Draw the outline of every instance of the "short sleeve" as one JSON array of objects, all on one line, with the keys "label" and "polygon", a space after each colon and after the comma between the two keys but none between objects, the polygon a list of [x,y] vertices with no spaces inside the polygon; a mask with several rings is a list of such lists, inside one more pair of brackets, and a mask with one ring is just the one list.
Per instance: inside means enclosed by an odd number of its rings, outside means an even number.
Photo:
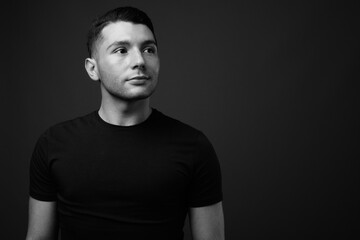
[{"label": "short sleeve", "polygon": [[48,147],[47,140],[44,133],[38,140],[36,144],[31,158],[30,165],[30,186],[29,193],[31,197],[41,201],[56,201],[56,190],[55,185],[52,178],[51,173],[48,162]]},{"label": "short sleeve", "polygon": [[188,196],[188,207],[199,207],[211,205],[216,203],[222,201],[223,196],[222,191],[222,181],[220,165],[217,156],[213,147],[210,142],[204,134],[200,133],[197,140],[197,145],[194,156],[194,168],[193,175]]}]

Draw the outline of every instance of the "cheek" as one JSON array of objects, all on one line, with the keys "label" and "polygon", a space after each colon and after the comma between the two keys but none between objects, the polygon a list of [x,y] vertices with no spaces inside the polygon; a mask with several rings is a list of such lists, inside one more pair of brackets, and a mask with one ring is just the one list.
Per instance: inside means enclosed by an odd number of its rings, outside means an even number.
[{"label": "cheek", "polygon": [[160,69],[160,63],[159,59],[150,59],[152,60],[148,62],[148,65],[154,73],[158,74],[158,73]]},{"label": "cheek", "polygon": [[126,68],[126,62],[117,60],[111,60],[102,62],[103,63],[99,65],[99,70],[102,76],[105,77],[118,76],[122,75],[123,72],[124,74],[124,68]]}]

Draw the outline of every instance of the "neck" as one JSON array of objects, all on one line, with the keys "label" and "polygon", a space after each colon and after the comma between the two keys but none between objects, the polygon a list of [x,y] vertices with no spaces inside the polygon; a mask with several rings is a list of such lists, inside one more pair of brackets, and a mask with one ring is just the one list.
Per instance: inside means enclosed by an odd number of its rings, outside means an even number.
[{"label": "neck", "polygon": [[117,102],[116,104],[106,101],[102,98],[101,106],[98,112],[100,117],[106,122],[114,125],[123,126],[130,126],[138,124],[144,121],[148,118],[152,111],[149,102],[149,98],[145,99],[131,102]]}]

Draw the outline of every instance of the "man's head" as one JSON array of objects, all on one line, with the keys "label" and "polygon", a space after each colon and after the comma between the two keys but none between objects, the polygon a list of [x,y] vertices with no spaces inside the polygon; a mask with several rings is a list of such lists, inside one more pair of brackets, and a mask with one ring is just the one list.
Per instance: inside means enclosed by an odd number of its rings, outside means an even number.
[{"label": "man's head", "polygon": [[117,99],[124,101],[134,101],[148,98],[154,92],[157,82],[160,65],[157,48],[157,43],[154,34],[154,30],[151,22],[145,13],[137,9],[130,7],[122,7],[110,11],[103,16],[95,20],[89,32],[88,42],[88,46],[90,57],[85,60],[85,67],[91,79],[101,82],[102,101],[113,102]]},{"label": "man's head", "polygon": [[102,35],[101,33],[104,27],[111,23],[114,23],[120,21],[129,22],[135,24],[142,24],[148,27],[151,31],[156,41],[155,31],[151,19],[147,15],[147,14],[140,10],[136,8],[132,7],[120,7],[109,11],[103,15],[97,18],[93,21],[90,29],[87,36],[87,48],[89,57],[93,57],[93,54],[96,53],[96,46],[97,42],[102,40]]}]

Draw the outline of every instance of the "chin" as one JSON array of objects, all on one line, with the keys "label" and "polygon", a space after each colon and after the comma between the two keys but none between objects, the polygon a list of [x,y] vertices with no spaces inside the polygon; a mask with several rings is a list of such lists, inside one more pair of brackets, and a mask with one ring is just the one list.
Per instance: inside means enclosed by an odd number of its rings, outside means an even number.
[{"label": "chin", "polygon": [[149,98],[154,92],[156,88],[156,85],[149,85],[145,86],[135,86],[137,87],[132,86],[132,87],[127,89],[125,88],[117,88],[119,89],[113,88],[106,88],[106,86],[103,87],[104,92],[103,93],[103,97],[107,95],[107,97],[118,99],[124,101],[134,101],[143,100]]},{"label": "chin", "polygon": [[148,98],[152,95],[137,95],[139,96],[134,96],[123,99],[126,100],[130,102],[143,100]]},{"label": "chin", "polygon": [[143,100],[148,98],[153,94],[154,90],[152,91],[147,91],[139,92],[135,93],[123,94],[119,96],[120,95],[116,96],[123,100],[128,101],[136,101]]}]

